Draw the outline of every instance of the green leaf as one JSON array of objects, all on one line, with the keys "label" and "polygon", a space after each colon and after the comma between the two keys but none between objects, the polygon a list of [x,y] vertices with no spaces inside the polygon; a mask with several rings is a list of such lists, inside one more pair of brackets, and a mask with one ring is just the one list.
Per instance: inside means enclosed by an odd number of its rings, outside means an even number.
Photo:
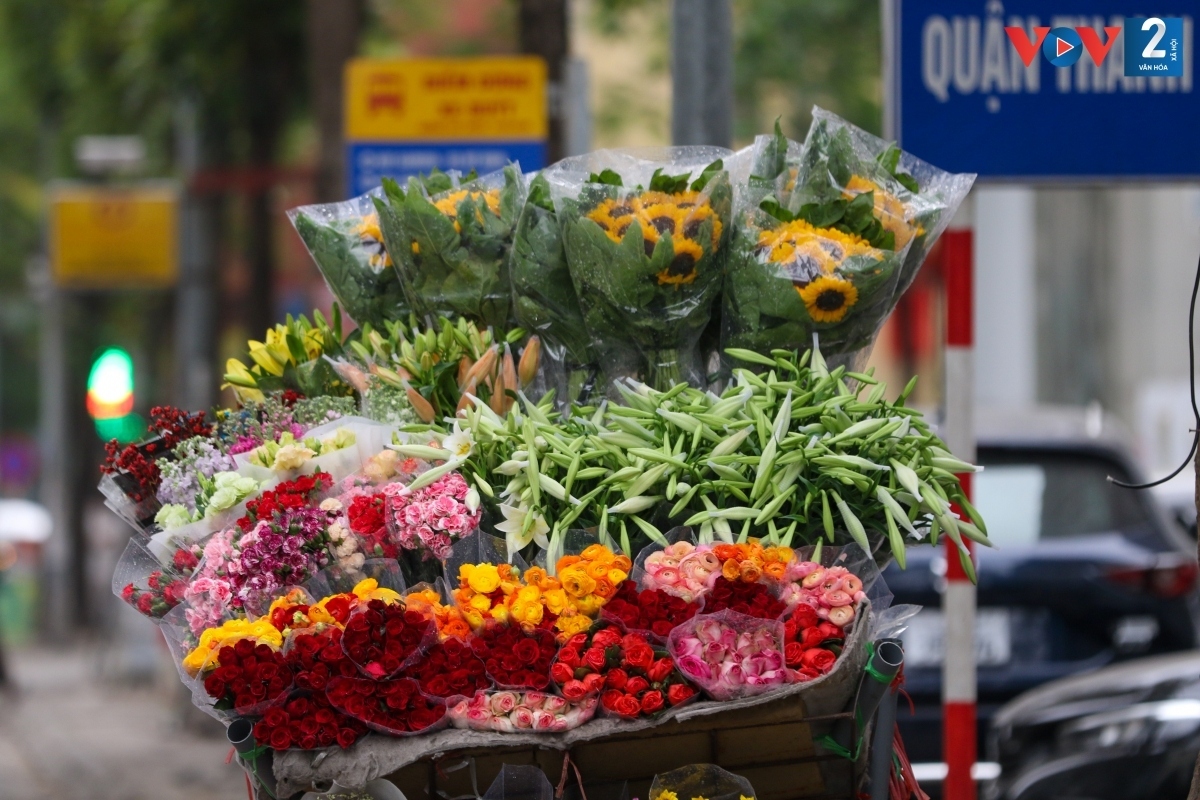
[{"label": "green leaf", "polygon": [[618,173],[611,169],[605,169],[599,173],[589,173],[588,182],[619,187],[623,186],[622,178]]},{"label": "green leaf", "polygon": [[539,173],[530,184],[527,202],[545,211],[553,213],[554,208],[550,192],[549,183],[543,174]]},{"label": "green leaf", "polygon": [[693,181],[690,187],[692,191],[701,192],[715,176],[724,170],[723,159],[718,159],[713,162],[704,168],[700,175]]},{"label": "green leaf", "polygon": [[893,177],[902,185],[912,193],[917,194],[921,191],[919,184],[915,178],[907,173],[898,171],[893,173]]},{"label": "green leaf", "polygon": [[650,191],[660,191],[669,194],[675,194],[680,193],[686,190],[688,185],[688,173],[672,176],[663,174],[663,168],[657,168],[653,174],[648,187]]},{"label": "green leaf", "polygon": [[843,200],[834,200],[826,203],[810,203],[802,205],[796,214],[796,218],[803,219],[815,227],[822,228],[828,228],[840,223],[846,213],[847,203]]},{"label": "green leaf", "polygon": [[791,222],[797,217],[785,208],[773,197],[768,197],[759,204],[759,208],[782,222]]}]

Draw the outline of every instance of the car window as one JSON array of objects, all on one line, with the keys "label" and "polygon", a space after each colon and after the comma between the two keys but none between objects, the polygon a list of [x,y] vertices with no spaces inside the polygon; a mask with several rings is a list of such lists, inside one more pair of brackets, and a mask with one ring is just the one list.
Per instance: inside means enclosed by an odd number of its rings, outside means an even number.
[{"label": "car window", "polygon": [[1117,465],[1103,458],[1081,454],[1028,451],[990,451],[981,449],[978,460],[986,469],[973,477],[974,503],[987,523],[990,537],[999,547],[1029,545],[1041,540],[1129,530],[1151,523],[1147,510],[1132,491],[1121,489],[1108,482],[1107,476],[1126,477]]}]

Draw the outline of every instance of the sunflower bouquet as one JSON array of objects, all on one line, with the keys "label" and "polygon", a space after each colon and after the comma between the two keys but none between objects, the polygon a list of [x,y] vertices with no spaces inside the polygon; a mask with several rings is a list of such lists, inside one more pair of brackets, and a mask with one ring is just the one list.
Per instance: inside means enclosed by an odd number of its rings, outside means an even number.
[{"label": "sunflower bouquet", "polygon": [[563,233],[564,252],[586,326],[608,378],[633,374],[656,386],[667,387],[681,381],[696,383],[703,377],[695,346],[708,321],[721,283],[731,215],[732,189],[723,161],[728,153],[717,148],[673,148],[652,153],[656,158],[603,150],[588,157],[566,160],[547,171]]},{"label": "sunflower bouquet", "polygon": [[810,184],[827,182],[849,199],[866,192],[872,192],[876,214],[884,228],[895,233],[897,250],[908,247],[897,285],[897,297],[908,288],[937,239],[945,229],[973,185],[976,175],[947,173],[900,149],[896,144],[872,135],[824,109],[813,107],[813,122],[803,147],[804,159],[800,167],[800,182]]},{"label": "sunflower bouquet", "polygon": [[288,211],[288,216],[315,262],[331,291],[350,317],[358,324],[383,325],[386,320],[407,317],[409,306],[385,245],[373,201],[379,190],[343,202],[299,207]]},{"label": "sunflower bouquet", "polygon": [[583,312],[572,280],[563,246],[562,232],[551,196],[549,183],[543,174],[538,174],[530,181],[524,205],[518,220],[509,263],[516,322],[523,328],[540,336],[546,352],[548,366],[553,365],[559,397],[569,402],[586,402],[597,377],[596,356],[591,339],[585,327]]},{"label": "sunflower bouquet", "polygon": [[[778,348],[804,348],[819,334],[822,350],[832,356],[855,354],[869,346],[933,242],[932,234],[941,233],[950,210],[941,196],[924,196],[916,179],[900,167],[900,149],[867,141],[867,134],[819,108],[803,148],[787,140],[777,128],[774,136],[760,137],[755,146],[754,171],[743,198],[723,299],[724,345],[766,352]],[[956,206],[965,191],[952,197]]]},{"label": "sunflower bouquet", "polygon": [[511,314],[511,291],[508,276],[508,261],[516,220],[523,202],[523,183],[519,166],[514,164],[499,172],[478,178],[472,172],[461,181],[455,175],[436,172],[423,179],[411,178],[406,191],[393,181],[384,180],[384,198],[374,198],[387,251],[393,256],[395,271],[414,311],[420,315],[462,316],[483,326],[507,327]]}]

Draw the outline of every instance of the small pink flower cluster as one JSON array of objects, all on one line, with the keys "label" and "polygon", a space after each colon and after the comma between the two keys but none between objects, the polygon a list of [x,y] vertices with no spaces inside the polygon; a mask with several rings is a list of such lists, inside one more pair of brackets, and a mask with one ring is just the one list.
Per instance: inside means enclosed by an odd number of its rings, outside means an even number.
[{"label": "small pink flower cluster", "polygon": [[711,585],[713,576],[721,573],[721,562],[710,550],[698,548],[690,542],[679,541],[649,555],[643,565],[645,574],[641,581],[641,589],[657,589],[690,602],[703,595]]},{"label": "small pink flower cluster", "polygon": [[792,681],[793,677],[786,667],[781,644],[782,635],[780,623],[749,617],[729,610],[712,615],[699,615],[676,629],[670,637],[670,651],[683,675],[699,685],[714,699],[726,700],[760,693]]},{"label": "small pink flower cluster", "polygon": [[453,725],[458,728],[508,733],[525,730],[536,732],[556,733],[573,729],[593,718],[599,700],[594,696],[572,703],[561,697],[536,691],[520,692],[507,691],[491,692],[480,691],[470,698],[463,698],[449,706],[448,714]]},{"label": "small pink flower cluster", "polygon": [[855,605],[865,598],[862,581],[843,566],[824,568],[812,562],[798,562],[794,569],[789,565],[789,577],[794,581],[784,585],[780,599],[790,608],[800,604],[808,605],[817,611],[819,617],[842,628],[855,619]]},{"label": "small pink flower cluster", "polygon": [[196,636],[206,629],[219,625],[229,611],[233,598],[233,584],[227,567],[239,554],[235,551],[234,538],[237,529],[230,528],[214,534],[204,545],[201,561],[184,594],[184,599],[188,605],[185,615],[190,629]]},{"label": "small pink flower cluster", "polygon": [[389,494],[388,525],[404,549],[413,550],[426,549],[439,559],[448,557],[453,541],[473,531],[478,525],[481,514],[480,508],[471,509],[465,502],[470,490],[466,482],[458,472],[451,472],[429,485],[412,491],[399,484],[390,484],[384,487],[385,493]]}]

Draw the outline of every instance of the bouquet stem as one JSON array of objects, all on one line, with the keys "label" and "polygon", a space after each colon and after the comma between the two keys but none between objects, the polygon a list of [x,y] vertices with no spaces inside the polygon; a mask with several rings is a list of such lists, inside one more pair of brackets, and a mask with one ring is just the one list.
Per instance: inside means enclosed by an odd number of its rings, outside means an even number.
[{"label": "bouquet stem", "polygon": [[656,390],[667,391],[676,384],[685,382],[685,377],[679,350],[672,348],[662,350],[650,351],[647,355],[647,368],[646,383]]}]

